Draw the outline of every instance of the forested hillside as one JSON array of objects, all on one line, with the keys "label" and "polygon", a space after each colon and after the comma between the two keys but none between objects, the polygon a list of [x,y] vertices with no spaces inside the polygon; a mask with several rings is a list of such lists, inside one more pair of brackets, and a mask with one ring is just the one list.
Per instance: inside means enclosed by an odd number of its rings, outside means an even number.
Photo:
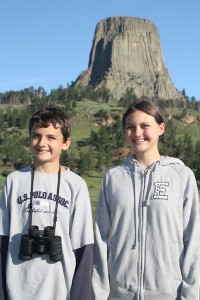
[{"label": "forested hillside", "polygon": [[[62,163],[69,166],[73,170],[82,175],[87,175],[91,176],[94,172],[101,172],[110,165],[117,163],[126,156],[129,152],[124,140],[121,123],[122,113],[129,104],[137,100],[133,93],[129,91],[117,102],[113,102],[109,101],[109,95],[106,90],[96,93],[93,89],[89,88],[83,90],[70,87],[66,88],[61,87],[51,91],[48,95],[42,87],[35,90],[31,88],[16,92],[12,91],[0,95],[0,124],[1,128],[0,139],[0,173],[4,176],[14,169],[18,169],[30,164],[32,159],[29,147],[28,125],[30,117],[33,113],[41,107],[49,105],[53,106],[57,105],[65,111],[69,117],[72,128],[72,144],[71,148],[68,152],[64,152],[62,158]],[[157,100],[165,112],[167,120],[167,136],[164,142],[160,146],[162,154],[181,158],[188,166],[192,168],[198,181],[200,181],[200,102],[194,98],[190,99],[185,96],[185,100]]]}]

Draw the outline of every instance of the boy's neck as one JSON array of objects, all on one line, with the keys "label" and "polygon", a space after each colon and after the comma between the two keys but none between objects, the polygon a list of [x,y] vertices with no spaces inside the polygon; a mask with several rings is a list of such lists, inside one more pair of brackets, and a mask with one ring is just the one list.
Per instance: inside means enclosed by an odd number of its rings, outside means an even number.
[{"label": "boy's neck", "polygon": [[59,164],[55,164],[57,165],[51,163],[41,164],[34,162],[33,165],[35,170],[39,172],[48,173],[58,173],[59,169]]}]

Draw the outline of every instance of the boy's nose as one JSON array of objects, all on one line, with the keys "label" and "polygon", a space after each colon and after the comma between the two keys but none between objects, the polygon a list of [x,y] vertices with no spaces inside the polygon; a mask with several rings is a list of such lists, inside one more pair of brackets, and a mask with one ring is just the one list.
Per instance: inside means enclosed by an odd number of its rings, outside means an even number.
[{"label": "boy's nose", "polygon": [[43,137],[41,137],[38,142],[38,143],[40,146],[44,146],[46,142],[46,139]]}]

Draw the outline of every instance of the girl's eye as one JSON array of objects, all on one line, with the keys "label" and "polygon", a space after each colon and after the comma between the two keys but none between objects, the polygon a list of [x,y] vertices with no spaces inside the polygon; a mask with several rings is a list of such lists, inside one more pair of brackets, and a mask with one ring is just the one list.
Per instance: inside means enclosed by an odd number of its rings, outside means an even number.
[{"label": "girl's eye", "polygon": [[134,127],[132,126],[128,126],[127,125],[126,130],[134,130]]}]

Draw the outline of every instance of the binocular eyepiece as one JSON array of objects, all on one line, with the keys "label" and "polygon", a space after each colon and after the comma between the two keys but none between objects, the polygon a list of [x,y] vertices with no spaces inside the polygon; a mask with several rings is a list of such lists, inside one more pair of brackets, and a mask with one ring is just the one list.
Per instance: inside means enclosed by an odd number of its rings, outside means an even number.
[{"label": "binocular eyepiece", "polygon": [[63,259],[62,245],[60,236],[55,236],[55,232],[54,227],[50,226],[46,226],[44,229],[44,235],[40,235],[38,226],[32,225],[29,229],[29,233],[21,236],[21,239],[19,253],[19,258],[24,261],[31,260],[32,258],[32,254],[39,254],[37,255],[49,254],[50,259],[55,262],[60,261]]}]

